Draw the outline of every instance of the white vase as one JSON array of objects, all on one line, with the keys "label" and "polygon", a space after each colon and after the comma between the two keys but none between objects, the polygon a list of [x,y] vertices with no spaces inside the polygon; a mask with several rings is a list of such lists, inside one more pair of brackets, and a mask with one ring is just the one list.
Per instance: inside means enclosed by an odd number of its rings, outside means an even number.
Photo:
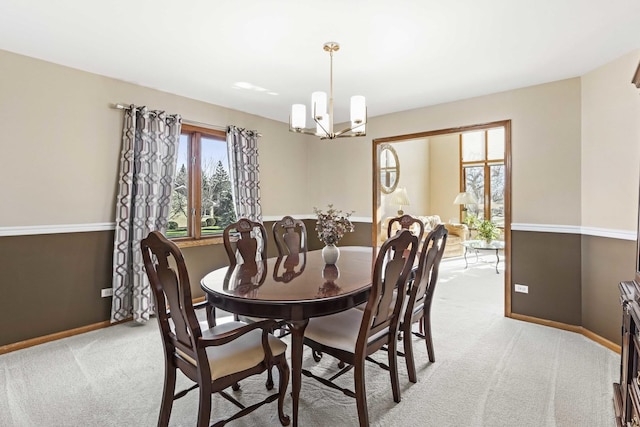
[{"label": "white vase", "polygon": [[338,260],[340,253],[339,248],[333,244],[327,244],[322,250],[322,257],[325,263],[329,265],[335,264]]}]

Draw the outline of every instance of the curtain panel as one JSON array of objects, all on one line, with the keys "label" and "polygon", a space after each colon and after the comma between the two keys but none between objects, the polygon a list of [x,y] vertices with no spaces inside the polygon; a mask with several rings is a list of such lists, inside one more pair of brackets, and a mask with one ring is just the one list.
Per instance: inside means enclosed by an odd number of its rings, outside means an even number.
[{"label": "curtain panel", "polygon": [[181,115],[169,115],[162,111],[155,111],[132,105],[125,110],[120,165],[119,187],[116,204],[116,224],[114,242],[113,269],[113,294],[111,318],[112,323],[132,317],[137,322],[146,322],[153,312],[152,299],[148,280],[144,271],[140,243],[152,230],[166,231],[169,214],[172,186],[175,173],[181,125]]},{"label": "curtain panel", "polygon": [[246,218],[258,222],[262,222],[262,217],[259,174],[258,149],[257,144],[259,134],[255,131],[245,130],[234,126],[229,126],[227,130],[227,143],[229,156],[230,169],[232,180],[232,189],[237,218]]}]

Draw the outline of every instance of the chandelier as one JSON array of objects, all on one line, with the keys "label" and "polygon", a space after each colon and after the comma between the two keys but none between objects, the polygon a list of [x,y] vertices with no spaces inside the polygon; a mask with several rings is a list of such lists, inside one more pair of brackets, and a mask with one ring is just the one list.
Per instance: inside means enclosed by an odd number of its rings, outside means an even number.
[{"label": "chandelier", "polygon": [[323,45],[323,50],[329,52],[330,56],[330,86],[328,110],[327,109],[327,94],[324,92],[313,92],[311,103],[311,117],[316,124],[316,128],[305,128],[306,124],[306,108],[304,104],[293,104],[289,121],[289,130],[292,132],[315,135],[323,139],[332,139],[344,137],[357,137],[366,135],[366,131],[367,114],[365,100],[364,96],[351,96],[350,114],[351,126],[337,132],[333,130],[334,119],[333,108],[333,53],[339,50],[340,46],[337,42],[328,42]]}]

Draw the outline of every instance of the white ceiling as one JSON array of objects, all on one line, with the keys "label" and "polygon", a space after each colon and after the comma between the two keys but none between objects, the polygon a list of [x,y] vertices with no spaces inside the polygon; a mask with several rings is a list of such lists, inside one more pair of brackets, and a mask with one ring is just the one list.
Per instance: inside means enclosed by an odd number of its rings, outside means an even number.
[{"label": "white ceiling", "polygon": [[[350,95],[366,95],[369,117],[583,75],[595,68],[640,47],[640,0],[388,0],[315,0],[0,0],[0,49],[6,50],[285,122],[292,103],[309,103],[312,90],[329,90],[329,55],[321,49],[325,41],[338,41],[342,47],[334,56],[334,90],[336,121],[346,120]],[[245,82],[265,90],[237,89],[236,82]],[[130,103],[136,100],[116,99],[112,102]]]}]

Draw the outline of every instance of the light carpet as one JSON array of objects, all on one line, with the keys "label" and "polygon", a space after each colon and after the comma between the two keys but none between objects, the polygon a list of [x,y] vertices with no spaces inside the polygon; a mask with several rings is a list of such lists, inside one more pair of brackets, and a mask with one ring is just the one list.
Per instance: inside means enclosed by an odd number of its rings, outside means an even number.
[{"label": "light carpet", "polygon": [[[436,363],[428,363],[424,341],[414,339],[419,383],[409,384],[403,359],[399,360],[402,403],[393,403],[388,373],[372,364],[367,364],[366,379],[370,419],[373,426],[467,426],[596,427],[613,426],[612,384],[619,375],[620,355],[578,334],[514,320],[503,317],[503,268],[498,275],[490,257],[481,257],[480,261],[465,268],[462,259],[443,259],[432,315]],[[0,426],[156,426],[162,390],[163,376],[162,348],[157,324],[154,319],[145,325],[122,324],[0,356]],[[358,424],[355,400],[303,376],[299,426],[354,426]],[[170,426],[195,426],[198,395],[195,391],[174,403]],[[248,416],[232,422],[229,426],[278,426],[276,403],[264,406]],[[241,390],[233,394],[240,400],[249,404],[265,394],[264,376],[242,382]],[[316,364],[305,349],[304,367],[324,376],[337,370],[336,362],[327,356]],[[213,399],[212,422],[236,409],[225,400],[216,395]],[[353,375],[349,373],[339,379],[343,386],[353,389]],[[180,376],[178,388],[191,384],[186,378]],[[291,400],[287,395],[285,410],[291,415]],[[379,353],[375,358],[385,361],[385,353]]]}]

